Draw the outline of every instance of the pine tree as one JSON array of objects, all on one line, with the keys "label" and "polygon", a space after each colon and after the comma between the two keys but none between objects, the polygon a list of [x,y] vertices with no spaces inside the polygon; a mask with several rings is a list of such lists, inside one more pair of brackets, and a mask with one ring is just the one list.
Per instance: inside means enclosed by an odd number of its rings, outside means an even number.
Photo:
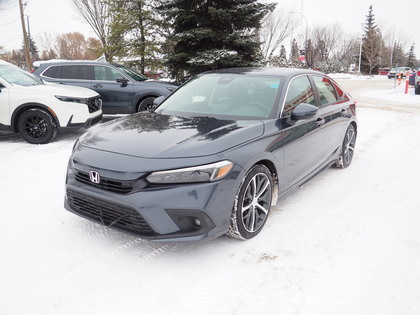
[{"label": "pine tree", "polygon": [[287,59],[286,53],[286,49],[284,45],[281,45],[280,51],[279,53],[279,57],[283,59]]},{"label": "pine tree", "polygon": [[173,21],[173,35],[168,39],[174,44],[172,53],[168,55],[167,65],[172,76],[180,78],[184,75],[193,75],[208,70],[231,67],[256,66],[262,58],[258,33],[262,19],[269,12],[274,9],[275,4],[262,4],[255,0],[242,0],[238,1],[226,0],[161,0],[161,9],[169,19]]},{"label": "pine tree", "polygon": [[413,43],[407,55],[407,65],[408,67],[415,68],[416,61],[415,50],[415,44]]},{"label": "pine tree", "polygon": [[293,63],[298,63],[299,61],[299,50],[298,45],[296,39],[293,39],[291,46],[290,62],[291,61]]},{"label": "pine tree", "polygon": [[380,52],[382,44],[382,38],[381,33],[376,25],[372,6],[370,6],[366,19],[365,28],[365,32],[362,39],[362,62],[361,67],[363,72],[371,74],[374,69],[380,64]]},{"label": "pine tree", "polygon": [[[32,37],[28,37],[29,47],[29,51],[31,55],[31,60],[33,60],[34,61],[39,59],[38,49],[35,42]],[[25,49],[25,43],[23,43],[22,46],[22,53],[24,53]]]},{"label": "pine tree", "polygon": [[113,54],[118,57],[125,57],[138,58],[131,64],[138,66],[143,74],[146,68],[150,69],[159,67],[160,52],[160,23],[159,16],[156,12],[156,0],[125,0],[123,1],[110,1],[109,11],[112,16],[112,22],[110,25],[110,32],[113,39],[115,53]]}]

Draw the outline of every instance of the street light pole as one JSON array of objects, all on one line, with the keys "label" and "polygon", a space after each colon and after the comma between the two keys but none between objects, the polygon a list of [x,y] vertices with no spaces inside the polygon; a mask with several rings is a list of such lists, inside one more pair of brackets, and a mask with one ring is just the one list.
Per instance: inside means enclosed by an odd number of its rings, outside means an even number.
[{"label": "street light pole", "polygon": [[294,12],[290,12],[290,14],[299,14],[304,18],[305,22],[305,43],[304,45],[306,51],[307,34],[307,26],[308,28],[307,20],[304,14],[300,12],[296,12],[298,11]]},{"label": "street light pole", "polygon": [[23,8],[22,0],[19,0],[20,15],[22,27],[22,29],[24,40],[25,51],[25,55],[28,71],[31,71],[32,69],[32,68],[29,51],[28,37],[26,31]]},{"label": "street light pole", "polygon": [[360,75],[361,71],[361,62],[362,48],[362,44],[363,40],[361,37],[360,41],[359,56],[359,61],[358,72]]}]

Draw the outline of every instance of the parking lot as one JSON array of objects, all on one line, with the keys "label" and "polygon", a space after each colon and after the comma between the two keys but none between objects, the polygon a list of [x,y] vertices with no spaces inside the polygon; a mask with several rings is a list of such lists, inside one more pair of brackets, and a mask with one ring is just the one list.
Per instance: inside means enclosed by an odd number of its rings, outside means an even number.
[{"label": "parking lot", "polygon": [[346,170],[329,169],[294,194],[280,201],[273,210],[263,231],[254,239],[244,242],[222,237],[212,241],[197,243],[153,243],[106,228],[73,215],[63,209],[66,164],[74,142],[82,131],[60,135],[55,142],[44,145],[30,145],[16,135],[0,134],[0,203],[3,214],[0,223],[0,272],[2,300],[0,314],[255,314],[388,314],[420,314],[420,206],[418,176],[420,172],[420,95],[417,103],[408,95],[380,92],[393,90],[393,80],[360,80],[340,79],[339,83],[358,101],[359,132],[353,164]]}]

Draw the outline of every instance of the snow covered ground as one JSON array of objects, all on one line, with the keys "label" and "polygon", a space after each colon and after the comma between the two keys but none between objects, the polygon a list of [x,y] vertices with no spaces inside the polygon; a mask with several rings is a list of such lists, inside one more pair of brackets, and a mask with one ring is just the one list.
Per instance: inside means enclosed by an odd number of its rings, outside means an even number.
[{"label": "snow covered ground", "polygon": [[243,242],[221,237],[210,242],[194,243],[153,243],[114,231],[80,218],[63,209],[65,169],[73,143],[80,133],[62,135],[53,143],[40,146],[29,145],[16,136],[0,135],[0,207],[2,214],[0,222],[0,314],[268,314],[371,315],[420,314],[420,163],[420,96],[414,96],[411,88],[407,96],[399,86],[395,91],[391,80],[337,78],[338,82],[358,100],[359,133],[356,152],[352,165],[346,170],[329,169],[293,195],[279,202],[272,212],[265,228],[255,239]]}]

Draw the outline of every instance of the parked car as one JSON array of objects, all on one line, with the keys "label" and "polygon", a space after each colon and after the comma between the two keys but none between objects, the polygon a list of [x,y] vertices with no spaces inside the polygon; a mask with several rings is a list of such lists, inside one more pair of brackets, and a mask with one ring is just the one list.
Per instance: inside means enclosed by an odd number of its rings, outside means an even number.
[{"label": "parked car", "polygon": [[249,239],[257,235],[266,223],[272,205],[276,204],[279,197],[289,193],[332,165],[342,168],[348,167],[352,160],[357,136],[356,103],[331,79],[320,72],[298,69],[242,68],[206,72],[190,80],[162,102],[163,97],[156,100],[157,109],[152,112],[142,112],[111,121],[91,129],[79,138],[74,147],[68,166],[66,182],[65,208],[76,214],[104,225],[138,235],[146,239],[179,241],[209,239],[225,234],[240,239]]},{"label": "parked car", "polygon": [[89,127],[101,121],[102,117],[100,96],[95,92],[85,88],[54,85],[46,85],[36,77],[5,61],[0,61],[0,130],[5,131],[19,132],[22,138],[31,144],[43,144],[53,141],[60,129],[71,128]]},{"label": "parked car", "polygon": [[387,76],[388,78],[389,79],[397,77],[398,79],[398,76],[405,77],[411,72],[411,68],[409,67],[395,67],[397,68],[393,68],[389,71]]},{"label": "parked car", "polygon": [[128,114],[149,109],[152,105],[155,98],[161,96],[166,96],[173,92],[178,86],[174,83],[162,82],[150,80],[134,70],[119,64],[91,61],[56,61],[52,62],[34,62],[36,68],[34,74],[45,81],[69,85],[74,85],[89,88],[94,90],[101,95],[104,114]]},{"label": "parked car", "polygon": [[420,68],[416,71],[414,81],[415,94],[417,95],[420,95]]},{"label": "parked car", "polygon": [[378,68],[378,74],[381,75],[388,75],[388,74],[391,69],[392,68],[388,68],[384,67],[386,68]]}]

